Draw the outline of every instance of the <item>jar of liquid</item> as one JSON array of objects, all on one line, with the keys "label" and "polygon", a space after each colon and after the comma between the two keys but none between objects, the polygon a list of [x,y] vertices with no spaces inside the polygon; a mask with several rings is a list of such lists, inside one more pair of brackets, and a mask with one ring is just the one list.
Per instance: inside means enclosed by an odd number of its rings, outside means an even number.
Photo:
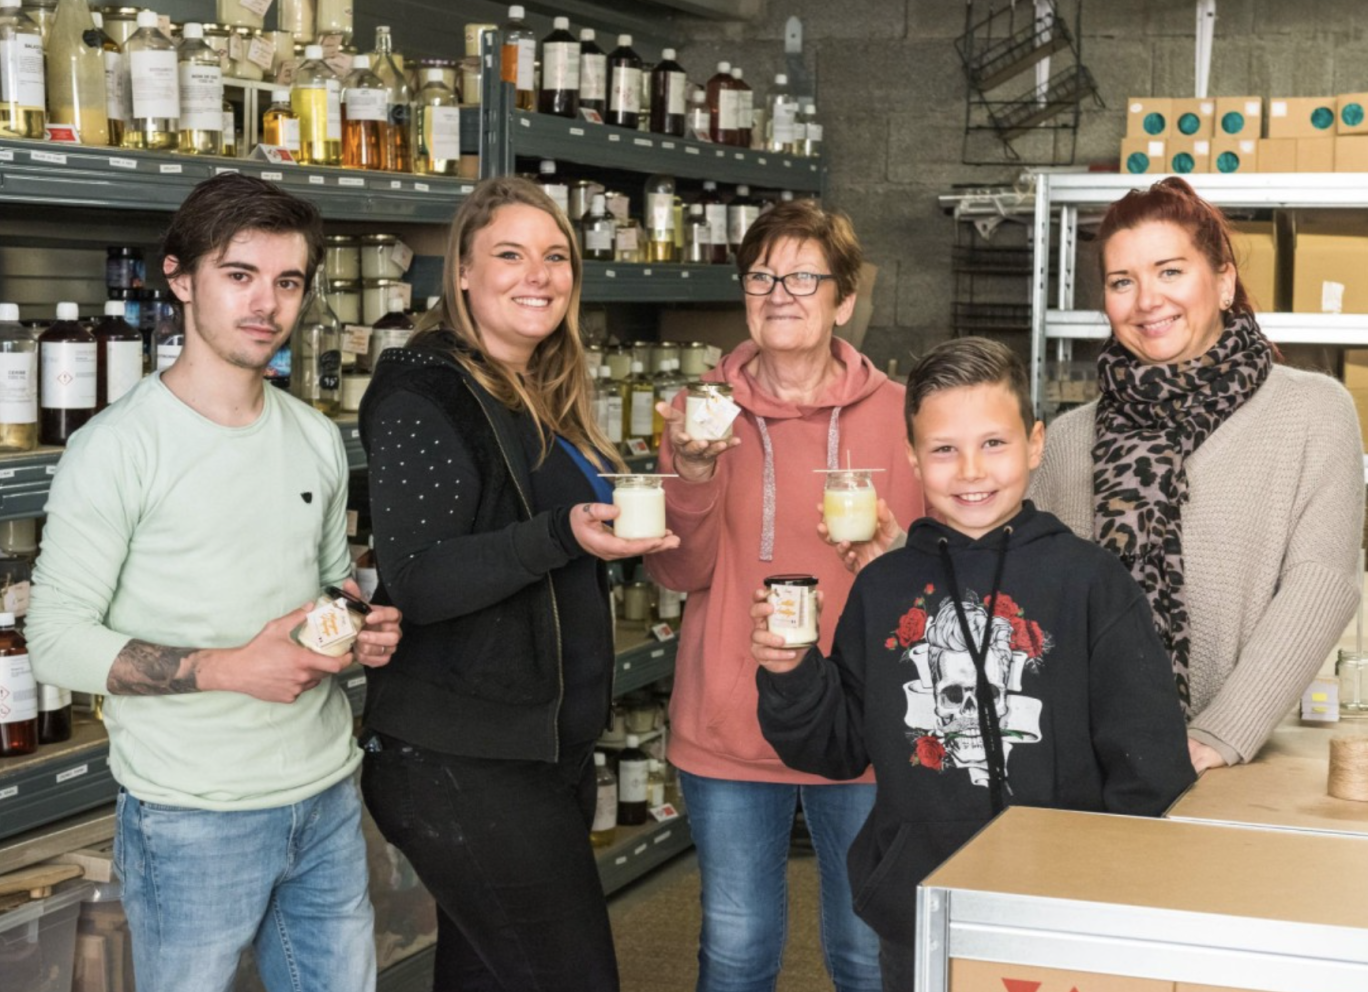
[{"label": "jar of liquid", "polygon": [[330,283],[340,280],[350,281],[361,279],[360,260],[360,239],[354,236],[342,235],[325,236],[325,273]]},{"label": "jar of liquid", "polygon": [[648,582],[640,581],[625,584],[623,588],[623,598],[622,619],[637,622],[649,622],[651,618],[652,585]]},{"label": "jar of liquid", "polygon": [[328,291],[325,298],[341,324],[362,324],[362,284],[356,280],[333,280],[329,276]]},{"label": "jar of liquid", "polygon": [[371,381],[371,376],[367,374],[349,374],[341,376],[341,392],[340,405],[343,412],[352,413],[358,412],[363,396]]},{"label": "jar of liquid", "polygon": [[226,25],[260,29],[264,27],[264,15],[270,4],[270,0],[220,0],[216,0],[217,20]]},{"label": "jar of liquid", "polygon": [[843,469],[827,471],[824,494],[824,521],[832,541],[864,542],[872,539],[877,529],[877,494],[873,483],[872,472],[868,470]]},{"label": "jar of liquid", "polygon": [[768,630],[783,637],[785,647],[798,648],[814,646],[818,640],[818,621],[816,596],[818,581],[813,575],[785,574],[767,577],[764,581],[774,611],[768,618]]},{"label": "jar of liquid", "polygon": [[614,478],[613,504],[620,509],[620,515],[612,522],[616,536],[625,539],[650,539],[663,537],[666,533],[665,496],[662,475],[619,475]]},{"label": "jar of liquid", "polygon": [[400,279],[407,270],[407,265],[401,265],[396,256],[396,250],[399,243],[399,236],[391,234],[367,234],[360,239],[361,271],[362,278],[367,280],[388,279]]},{"label": "jar of liquid", "polygon": [[402,300],[404,283],[397,279],[367,279],[362,282],[361,320],[365,324],[372,327],[390,312],[389,303],[391,297],[399,296]]},{"label": "jar of liquid", "polygon": [[1339,650],[1335,670],[1339,683],[1339,700],[1341,712],[1347,715],[1368,716],[1368,654],[1345,650]]},{"label": "jar of liquid", "polygon": [[304,647],[319,654],[331,657],[340,657],[351,650],[370,610],[370,606],[362,600],[337,587],[328,586],[316,599],[304,622],[291,631],[291,638]]},{"label": "jar of liquid", "polygon": [[700,382],[690,384],[687,388],[685,415],[685,431],[695,440],[717,441],[733,437],[732,424],[741,409],[732,400],[732,386],[722,383]]}]

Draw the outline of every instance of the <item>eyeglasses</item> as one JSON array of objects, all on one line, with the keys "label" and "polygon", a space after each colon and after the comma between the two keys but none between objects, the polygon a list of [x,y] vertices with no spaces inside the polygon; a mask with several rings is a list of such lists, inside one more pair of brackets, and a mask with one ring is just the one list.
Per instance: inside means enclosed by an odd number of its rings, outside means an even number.
[{"label": "eyeglasses", "polygon": [[789,295],[797,297],[808,296],[815,294],[823,281],[836,278],[831,275],[800,271],[781,276],[760,272],[751,272],[743,275],[741,281],[743,290],[747,295],[764,296],[770,295],[777,284],[782,284]]}]

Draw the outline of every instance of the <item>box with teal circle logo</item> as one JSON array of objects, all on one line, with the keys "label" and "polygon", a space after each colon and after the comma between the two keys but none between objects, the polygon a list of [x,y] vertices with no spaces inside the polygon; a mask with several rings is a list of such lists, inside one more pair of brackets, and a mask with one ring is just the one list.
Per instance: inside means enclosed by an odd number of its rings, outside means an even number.
[{"label": "box with teal circle logo", "polygon": [[1257,139],[1263,136],[1263,98],[1258,96],[1217,97],[1215,102],[1214,125],[1216,137],[1236,137]]},{"label": "box with teal circle logo", "polygon": [[1337,98],[1337,134],[1342,135],[1368,134],[1368,93],[1342,94]]},{"label": "box with teal circle logo", "polygon": [[1127,102],[1127,138],[1164,139],[1175,133],[1173,126],[1173,100],[1169,98],[1141,97],[1132,97]]},{"label": "box with teal circle logo", "polygon": [[1338,100],[1333,97],[1270,98],[1268,109],[1268,137],[1273,138],[1332,138],[1336,134]]},{"label": "box with teal circle logo", "polygon": [[1259,171],[1258,160],[1258,139],[1223,136],[1218,135],[1211,142],[1211,172],[1223,174],[1250,173]]},{"label": "box with teal circle logo", "polygon": [[1155,140],[1141,137],[1124,139],[1121,144],[1120,155],[1120,172],[1124,174],[1137,175],[1162,174],[1167,171],[1167,143],[1162,140]]},{"label": "box with teal circle logo", "polygon": [[1205,138],[1171,137],[1167,143],[1167,171],[1180,175],[1209,172],[1211,159],[1211,139]]},{"label": "box with teal circle logo", "polygon": [[1172,103],[1172,128],[1171,137],[1192,139],[1211,138],[1215,133],[1215,99],[1175,99]]}]

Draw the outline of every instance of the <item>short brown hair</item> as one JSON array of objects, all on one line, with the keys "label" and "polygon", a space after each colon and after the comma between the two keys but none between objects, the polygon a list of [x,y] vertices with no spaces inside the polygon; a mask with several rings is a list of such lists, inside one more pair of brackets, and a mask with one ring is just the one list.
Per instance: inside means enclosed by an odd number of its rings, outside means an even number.
[{"label": "short brown hair", "polygon": [[271,183],[252,176],[232,172],[220,174],[197,185],[174,214],[163,239],[163,254],[176,260],[172,277],[195,271],[202,258],[221,254],[239,233],[253,230],[271,233],[299,233],[304,237],[308,250],[307,272],[311,275],[322,261],[324,248],[322,222],[318,209],[312,203],[294,196]]},{"label": "short brown hair", "polygon": [[905,398],[905,416],[909,442],[913,436],[913,419],[927,398],[941,390],[987,384],[1002,384],[1007,386],[1017,400],[1023,423],[1028,435],[1034,427],[1035,419],[1026,367],[1018,355],[1004,344],[987,338],[971,336],[948,340],[935,346],[915,362],[909,373]]},{"label": "short brown hair", "polygon": [[801,242],[814,241],[822,248],[835,283],[839,302],[855,294],[863,261],[863,252],[849,218],[843,213],[825,210],[813,200],[795,200],[780,204],[763,213],[749,228],[737,253],[737,268],[743,278],[758,261],[764,261],[775,244],[780,240],[791,239]]}]

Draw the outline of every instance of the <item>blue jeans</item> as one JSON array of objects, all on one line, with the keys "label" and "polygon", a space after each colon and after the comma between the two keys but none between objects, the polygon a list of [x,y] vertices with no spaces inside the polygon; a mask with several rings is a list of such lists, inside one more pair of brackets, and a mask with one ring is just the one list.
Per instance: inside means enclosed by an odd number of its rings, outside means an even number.
[{"label": "blue jeans", "polygon": [[242,950],[252,945],[265,988],[273,992],[374,992],[376,981],[373,916],[368,896],[366,850],[360,827],[361,807],[355,782],[349,777],[312,798],[284,807],[249,811],[219,812],[146,803],[121,790],[116,811],[115,861],[132,938],[138,992],[223,992],[230,989]]},{"label": "blue jeans", "polygon": [[846,865],[847,851],[874,806],[874,784],[791,785],[713,779],[679,772],[701,873],[703,920],[700,942],[698,992],[771,992],[775,988],[787,935],[787,865],[792,824],[799,794],[816,850],[819,870],[822,944],[826,966],[838,992],[881,992],[878,939],[871,929],[854,915]]}]

